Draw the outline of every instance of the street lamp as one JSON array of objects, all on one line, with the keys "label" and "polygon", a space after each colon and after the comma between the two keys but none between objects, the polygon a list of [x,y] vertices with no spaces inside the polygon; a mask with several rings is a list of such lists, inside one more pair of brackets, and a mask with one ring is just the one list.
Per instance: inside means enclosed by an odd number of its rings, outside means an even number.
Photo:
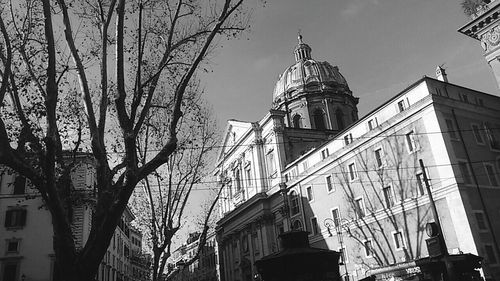
[{"label": "street lamp", "polygon": [[[331,228],[335,228],[339,245],[340,245],[342,260],[342,264],[344,265],[345,273],[345,280],[348,281],[349,279],[347,264],[345,261],[346,259],[346,254],[344,248],[342,230],[343,224],[343,220],[334,220],[330,218],[326,218],[324,221],[324,224],[328,231],[330,237],[334,236],[333,235],[331,231]],[[346,230],[349,232],[349,229]]]}]

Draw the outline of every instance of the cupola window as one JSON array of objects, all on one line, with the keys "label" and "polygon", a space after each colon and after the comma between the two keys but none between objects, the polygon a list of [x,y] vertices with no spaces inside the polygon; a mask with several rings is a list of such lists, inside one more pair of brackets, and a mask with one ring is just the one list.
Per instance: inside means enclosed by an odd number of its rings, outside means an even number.
[{"label": "cupola window", "polygon": [[316,129],[321,130],[325,130],[326,128],[326,126],[324,118],[324,114],[322,110],[320,109],[316,109],[313,114],[313,117]]}]

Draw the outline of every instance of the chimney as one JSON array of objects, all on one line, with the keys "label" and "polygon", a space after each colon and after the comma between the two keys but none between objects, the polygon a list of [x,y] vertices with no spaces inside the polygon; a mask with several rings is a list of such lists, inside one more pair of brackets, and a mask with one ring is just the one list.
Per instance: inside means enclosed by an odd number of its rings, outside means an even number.
[{"label": "chimney", "polygon": [[437,66],[436,71],[436,76],[437,80],[445,82],[449,82],[448,81],[447,75],[444,68],[440,65],[441,66]]}]

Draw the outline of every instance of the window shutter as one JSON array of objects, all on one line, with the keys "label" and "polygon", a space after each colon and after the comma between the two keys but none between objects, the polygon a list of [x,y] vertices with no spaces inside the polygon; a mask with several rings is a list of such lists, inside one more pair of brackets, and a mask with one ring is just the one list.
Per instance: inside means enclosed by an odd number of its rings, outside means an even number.
[{"label": "window shutter", "polygon": [[22,176],[17,176],[15,179],[14,187],[14,191],[13,194],[25,194],[26,178]]},{"label": "window shutter", "polygon": [[5,223],[5,227],[10,227],[12,224],[12,214],[13,210],[7,210],[6,212]]},{"label": "window shutter", "polygon": [[26,224],[27,210],[25,209],[23,209],[19,211],[21,216],[20,221],[19,227],[20,226],[24,226]]}]

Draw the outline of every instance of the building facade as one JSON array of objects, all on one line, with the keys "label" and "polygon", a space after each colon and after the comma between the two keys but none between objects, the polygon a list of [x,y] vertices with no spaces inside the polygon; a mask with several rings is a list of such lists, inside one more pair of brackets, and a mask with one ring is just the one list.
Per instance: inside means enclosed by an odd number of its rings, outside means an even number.
[{"label": "building facade", "polygon": [[[4,167],[0,167],[0,220],[4,223],[0,229],[0,280],[11,281],[45,281],[54,280],[54,266],[55,258],[53,248],[53,235],[51,217],[49,211],[45,208],[41,197],[25,178]],[[141,235],[132,230],[130,222],[135,218],[127,207],[116,230],[106,255],[100,266],[97,280],[104,281],[138,280],[133,278],[133,267],[130,260],[135,251],[140,251],[138,247],[131,242],[131,233],[135,233],[135,239],[141,239]],[[83,247],[90,232],[93,209],[93,193],[95,173],[93,158],[86,155],[81,155],[77,157],[75,168],[71,176],[74,190],[82,195],[80,204],[74,206],[72,224],[76,247]]]},{"label": "building facade", "polygon": [[185,244],[182,245],[172,253],[172,258],[170,263],[172,267],[176,266],[181,267],[179,273],[172,279],[175,281],[215,281],[220,280],[218,276],[218,269],[217,244],[216,237],[214,232],[208,233],[205,245],[201,250],[199,258],[193,263],[184,267],[184,263],[188,261],[196,255],[199,247],[199,239],[200,233],[195,232],[190,234]]},{"label": "building facade", "polygon": [[[343,257],[341,273],[352,280],[358,280],[370,275],[372,269],[429,256],[426,243],[425,225],[434,221],[430,204],[435,203],[443,229],[448,253],[471,253],[485,257],[483,268],[486,279],[500,279],[500,263],[497,238],[500,233],[500,222],[494,218],[500,213],[497,202],[500,198],[500,98],[448,83],[444,69],[437,68],[438,79],[427,77],[420,79],[373,111],[358,120],[356,107],[357,101],[337,67],[310,59],[311,48],[299,38],[295,53],[296,62],[280,76],[274,91],[272,110],[259,122],[229,121],[218,160],[215,175],[224,187],[221,203],[221,216],[217,229],[222,280],[252,280],[256,274],[255,261],[279,250],[278,236],[285,231],[299,229],[309,231],[310,246],[340,251]],[[424,171],[429,179],[432,201],[427,193]]]}]

